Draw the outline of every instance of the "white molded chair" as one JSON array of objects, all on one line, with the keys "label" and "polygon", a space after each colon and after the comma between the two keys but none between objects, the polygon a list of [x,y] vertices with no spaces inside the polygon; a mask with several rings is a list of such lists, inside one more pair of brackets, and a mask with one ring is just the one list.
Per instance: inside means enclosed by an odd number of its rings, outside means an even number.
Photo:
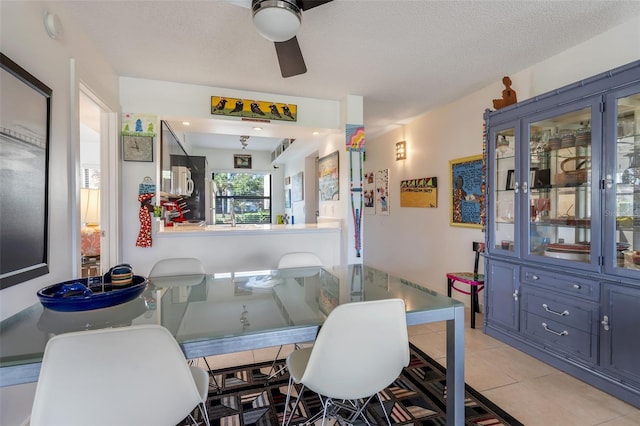
[{"label": "white molded chair", "polygon": [[[278,270],[310,267],[322,267],[322,263],[320,259],[316,254],[309,252],[291,252],[283,255],[279,260],[277,267]],[[275,371],[275,365],[284,346],[280,346],[272,365],[269,376],[268,376],[267,380],[269,380],[277,375],[284,370],[285,367],[278,369],[280,370]],[[293,348],[298,349],[301,347],[296,344]],[[295,277],[299,276],[299,274],[294,272]],[[282,271],[280,275],[285,275]]]},{"label": "white molded chair", "polygon": [[208,388],[208,374],[201,368],[189,367],[177,342],[167,329],[158,325],[140,325],[135,326],[66,333],[53,337],[46,345],[31,416],[31,425],[83,425],[174,425],[188,417],[195,422],[191,414],[197,406],[200,410],[207,425],[209,423],[206,407]]},{"label": "white molded chair", "polygon": [[206,271],[200,260],[195,258],[169,258],[160,260],[154,264],[149,274],[149,278],[151,282],[155,287],[166,288],[173,288],[178,287],[183,289],[192,286],[201,284],[206,277]]},{"label": "white molded chair", "polygon": [[[154,264],[149,274],[150,281],[157,287],[166,288],[179,287],[183,287],[200,284],[205,279],[206,273],[205,269],[200,260],[196,258],[166,258],[158,261]],[[206,357],[202,358],[213,381],[212,388],[220,389],[216,378]],[[189,360],[190,365],[194,365],[196,360]],[[173,278],[178,276],[182,276],[178,281]]]},{"label": "white molded chair", "polygon": [[[324,424],[327,416],[336,416],[342,409],[351,412],[347,422],[352,424],[360,415],[368,425],[367,419],[361,415],[365,407],[373,397],[377,396],[388,423],[390,424],[390,420],[378,393],[396,380],[405,366],[409,364],[409,346],[404,302],[400,299],[385,299],[383,300],[347,303],[336,307],[321,327],[313,347],[296,350],[287,357],[287,365],[290,375],[289,385],[283,417],[283,425],[290,423],[296,414],[296,410],[305,388],[312,390],[320,396],[323,408],[314,418],[307,420],[305,424],[312,424],[322,414]],[[296,384],[302,384],[293,407],[289,407],[291,389]],[[287,408],[291,408],[291,416],[286,420]]]},{"label": "white molded chair", "polygon": [[206,272],[200,260],[195,258],[166,258],[168,259],[163,259],[155,263],[150,272],[148,277],[164,277],[182,275],[201,274],[205,274]]},{"label": "white molded chair", "polygon": [[279,260],[277,268],[280,269],[296,268],[305,267],[321,267],[322,263],[320,259],[316,254],[309,252],[291,252],[283,255]]}]

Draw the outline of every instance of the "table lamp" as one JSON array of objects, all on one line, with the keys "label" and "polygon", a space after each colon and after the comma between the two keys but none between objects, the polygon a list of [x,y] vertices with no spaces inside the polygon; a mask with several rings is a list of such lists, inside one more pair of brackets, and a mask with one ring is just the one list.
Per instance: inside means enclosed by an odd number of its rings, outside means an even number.
[{"label": "table lamp", "polygon": [[101,233],[99,225],[100,221],[100,189],[81,188],[80,200],[81,204],[81,221],[83,225],[81,229],[81,254],[84,256],[100,256],[100,239]]}]

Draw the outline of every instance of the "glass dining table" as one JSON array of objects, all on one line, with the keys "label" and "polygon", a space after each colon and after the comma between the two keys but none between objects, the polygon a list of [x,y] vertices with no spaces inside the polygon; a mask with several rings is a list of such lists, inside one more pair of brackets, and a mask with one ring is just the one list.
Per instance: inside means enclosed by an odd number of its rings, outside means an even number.
[{"label": "glass dining table", "polygon": [[[447,425],[464,425],[464,304],[458,301],[401,278],[365,265],[348,265],[330,269],[302,268],[162,277],[152,279],[141,296],[131,301],[107,308],[88,311],[60,312],[45,309],[38,303],[0,322],[0,387],[37,381],[45,345],[52,336],[66,332],[150,323],[161,324],[174,335],[188,359],[297,343],[312,342],[324,320],[338,304],[399,297],[405,301],[407,324],[412,325],[446,321],[447,353]],[[122,359],[126,360],[126,348],[123,348]]]}]

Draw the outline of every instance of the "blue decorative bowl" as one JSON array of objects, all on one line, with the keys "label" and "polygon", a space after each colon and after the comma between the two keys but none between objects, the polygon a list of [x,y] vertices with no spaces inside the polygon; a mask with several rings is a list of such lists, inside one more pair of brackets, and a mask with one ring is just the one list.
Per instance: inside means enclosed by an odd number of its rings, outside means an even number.
[{"label": "blue decorative bowl", "polygon": [[136,298],[143,292],[147,284],[146,277],[134,275],[131,286],[121,288],[112,286],[110,282],[101,283],[100,278],[82,278],[55,284],[44,288],[37,292],[37,296],[44,307],[52,310],[64,312],[83,311],[104,308],[124,303]]}]

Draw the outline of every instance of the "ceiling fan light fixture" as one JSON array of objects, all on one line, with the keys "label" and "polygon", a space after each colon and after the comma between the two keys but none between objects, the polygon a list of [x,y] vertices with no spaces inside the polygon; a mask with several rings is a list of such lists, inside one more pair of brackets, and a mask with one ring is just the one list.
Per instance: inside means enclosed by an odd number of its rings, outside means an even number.
[{"label": "ceiling fan light fixture", "polygon": [[297,34],[300,28],[301,22],[301,11],[294,0],[290,1],[284,0],[253,0],[252,7],[254,23],[259,34],[270,41],[281,42],[289,40]]}]

